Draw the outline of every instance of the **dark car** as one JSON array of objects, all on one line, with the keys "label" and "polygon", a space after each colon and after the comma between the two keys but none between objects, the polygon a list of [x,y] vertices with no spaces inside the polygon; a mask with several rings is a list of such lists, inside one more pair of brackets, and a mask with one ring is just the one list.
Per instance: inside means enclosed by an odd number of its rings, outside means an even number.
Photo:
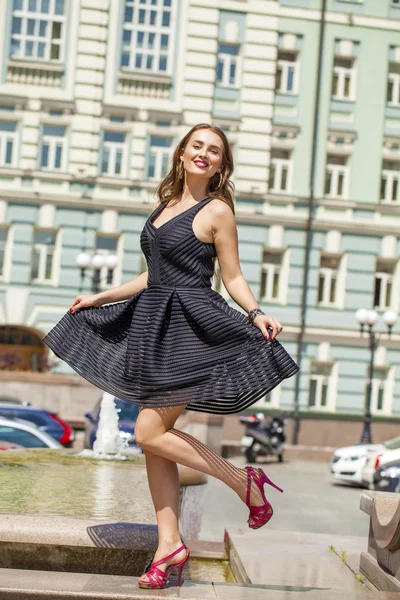
[{"label": "dark car", "polygon": [[22,419],[30,422],[37,426],[40,430],[45,432],[51,436],[61,444],[66,447],[71,447],[74,437],[74,430],[66,422],[59,418],[57,414],[49,411],[31,406],[24,406],[0,401],[0,416],[9,419]]},{"label": "dark car", "polygon": [[[120,434],[122,439],[130,448],[134,448],[141,451],[135,442],[134,431],[135,424],[139,413],[139,408],[138,406],[118,398],[113,398],[118,412]],[[87,449],[92,449],[97,433],[101,401],[101,398],[96,404],[92,413],[86,413],[85,416],[87,420],[85,425],[84,446]]]},{"label": "dark car", "polygon": [[400,491],[400,461],[398,460],[392,463],[386,464],[380,468],[375,471],[373,478],[373,485],[375,490],[379,491],[392,492],[396,492],[396,493]]}]

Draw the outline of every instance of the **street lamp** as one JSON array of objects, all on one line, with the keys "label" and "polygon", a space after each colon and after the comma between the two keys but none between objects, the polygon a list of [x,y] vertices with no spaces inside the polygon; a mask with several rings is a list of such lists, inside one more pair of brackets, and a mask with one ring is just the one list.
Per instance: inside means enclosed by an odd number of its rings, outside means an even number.
[{"label": "street lamp", "polygon": [[[374,373],[374,363],[375,351],[377,347],[378,338],[373,328],[379,320],[379,315],[375,310],[371,309],[370,310],[361,308],[355,314],[356,319],[360,326],[361,335],[368,326],[367,332],[369,336],[370,357],[365,408],[363,430],[360,443],[372,443],[371,432],[371,406],[372,384]],[[388,329],[388,334],[390,337],[393,326],[396,322],[398,317],[397,313],[391,310],[387,310],[383,315],[383,319]]]},{"label": "street lamp", "polygon": [[91,255],[85,251],[81,251],[76,258],[76,263],[79,268],[81,273],[80,282],[80,294],[82,292],[87,269],[91,266],[93,270],[91,281],[91,289],[92,293],[98,293],[100,290],[100,275],[102,267],[107,267],[107,269],[114,270],[118,264],[118,257],[113,254],[105,255],[98,253]]}]

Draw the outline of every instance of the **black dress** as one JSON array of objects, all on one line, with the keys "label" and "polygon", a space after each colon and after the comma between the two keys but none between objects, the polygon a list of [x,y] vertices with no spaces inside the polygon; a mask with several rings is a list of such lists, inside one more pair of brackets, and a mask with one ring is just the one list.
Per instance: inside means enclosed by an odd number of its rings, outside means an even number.
[{"label": "black dress", "polygon": [[74,314],[67,313],[45,337],[44,342],[79,374],[101,389],[127,401],[146,407],[158,407],[188,404],[187,409],[218,414],[227,414],[241,411],[261,398],[285,379],[295,374],[299,368],[278,341],[266,340],[260,330],[248,323],[247,316],[228,305],[222,296],[211,289],[211,278],[213,274],[213,259],[216,255],[215,244],[202,242],[193,234],[192,223],[195,216],[212,198],[206,198],[157,228],[152,223],[166,206],[160,203],[147,220],[141,234],[140,243],[148,264],[148,286],[126,301],[95,308],[82,309]]}]

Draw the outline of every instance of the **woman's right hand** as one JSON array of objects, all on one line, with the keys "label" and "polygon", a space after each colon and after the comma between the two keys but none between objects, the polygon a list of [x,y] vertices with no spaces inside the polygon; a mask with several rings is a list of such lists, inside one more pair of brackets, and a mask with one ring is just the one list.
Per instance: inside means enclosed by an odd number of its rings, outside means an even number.
[{"label": "woman's right hand", "polygon": [[74,313],[83,308],[96,307],[100,307],[103,303],[100,298],[99,294],[95,294],[85,295],[79,294],[74,300],[71,305],[69,313]]}]

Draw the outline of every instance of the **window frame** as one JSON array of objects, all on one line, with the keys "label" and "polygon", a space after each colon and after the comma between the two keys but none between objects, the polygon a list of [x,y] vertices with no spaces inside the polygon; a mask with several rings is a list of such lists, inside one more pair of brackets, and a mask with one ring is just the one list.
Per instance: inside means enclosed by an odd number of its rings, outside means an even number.
[{"label": "window frame", "polygon": [[[289,95],[297,95],[299,90],[299,75],[300,67],[299,52],[289,51],[290,50],[279,49],[278,52],[277,66],[276,81],[276,92]],[[284,52],[293,54],[295,60],[291,61],[283,58],[279,58],[279,52],[283,53]],[[289,71],[291,67],[293,70],[293,89],[289,90],[287,85],[289,77]],[[280,75],[278,77],[278,71],[280,71]],[[285,81],[286,85],[282,85]],[[278,86],[279,81],[280,85]]]},{"label": "window frame", "polygon": [[[310,365],[308,396],[307,408],[311,411],[333,412],[335,409],[337,390],[338,366],[337,362],[331,361],[311,360]],[[328,375],[321,373],[313,373],[313,368],[318,367],[330,367],[331,371]],[[312,386],[315,385],[315,404],[309,404],[312,396]],[[322,404],[324,393],[324,385],[326,390],[326,403]]]},{"label": "window frame", "polygon": [[[22,9],[17,9],[11,8],[10,45],[9,56],[10,60],[17,60],[58,64],[62,64],[65,57],[68,0],[64,0],[63,15],[55,14],[56,0],[49,0],[49,12],[33,11],[29,11],[29,0],[21,0],[22,4]],[[52,38],[53,24],[60,23],[60,38]],[[43,36],[39,36],[40,30],[40,22],[46,21],[49,33]],[[13,38],[20,41],[20,51],[18,54],[12,54]],[[13,33],[13,23],[14,19],[21,19],[21,25],[20,33]],[[26,42],[32,43],[32,50],[36,46],[37,52],[31,55],[26,54]],[[51,58],[52,46],[59,46],[59,56],[56,58]],[[28,33],[29,21],[34,21],[35,33]],[[43,43],[45,47],[43,56],[38,55],[39,43]],[[24,53],[20,52],[23,45],[25,49]]]},{"label": "window frame", "polygon": [[[30,273],[30,281],[32,284],[45,285],[58,285],[58,275],[60,259],[61,243],[61,230],[55,228],[35,227],[33,228],[32,251]],[[46,279],[47,258],[48,254],[47,249],[49,245],[43,244],[35,244],[35,232],[47,232],[56,234],[52,253],[51,264],[51,276]],[[38,277],[33,277],[34,254],[37,247],[39,247],[39,256]]]},{"label": "window frame", "polygon": [[5,230],[6,234],[3,249],[0,248],[0,257],[3,253],[3,258],[0,262],[0,282],[8,282],[10,277],[11,265],[12,250],[13,240],[13,229],[11,225],[5,224],[0,224],[0,230]]},{"label": "window frame", "polygon": [[[265,246],[262,251],[260,289],[260,297],[262,302],[266,302],[278,304],[286,304],[288,283],[290,264],[290,249],[286,247],[273,247]],[[264,258],[266,254],[272,254],[279,255],[281,259],[279,263],[264,262]],[[274,295],[275,279],[278,275],[277,290],[277,295]]]},{"label": "window frame", "polygon": [[[269,180],[269,192],[279,194],[292,194],[293,167],[293,154],[291,149],[272,148],[271,152]],[[289,158],[273,157],[274,152],[286,152],[289,154]],[[283,175],[286,169],[286,189],[282,188]]]},{"label": "window frame", "polygon": [[[62,173],[67,171],[68,140],[69,132],[68,127],[64,125],[55,125],[43,123],[41,127],[40,135],[39,158],[39,169],[43,171]],[[64,136],[59,136],[45,133],[45,127],[55,127],[60,129],[64,129]],[[48,153],[48,165],[46,166],[42,165],[43,153],[43,147],[47,144],[49,148]],[[56,158],[57,148],[61,146],[61,153],[60,168],[56,167]]]},{"label": "window frame", "polygon": [[[346,260],[346,255],[343,253],[335,253],[323,251],[320,254],[320,263],[318,273],[317,296],[317,307],[338,308],[343,308],[344,304],[345,288]],[[322,267],[322,258],[335,258],[339,261],[336,269],[328,267]],[[322,289],[322,299],[320,299],[321,295],[321,281],[323,277],[324,282]],[[334,297],[331,301],[332,295],[332,289],[334,289]]]},{"label": "window frame", "polygon": [[[177,14],[177,4],[176,0],[171,0],[171,7],[154,5],[141,5],[138,0],[123,0],[123,10],[121,26],[122,35],[121,48],[119,62],[119,68],[123,71],[136,74],[172,77],[173,73],[174,56]],[[140,11],[148,11],[151,19],[151,11],[156,12],[156,24],[146,23],[139,23]],[[146,38],[149,43],[149,36],[154,33],[154,46],[151,48],[146,47],[140,48],[138,45],[139,34],[143,34],[143,43]],[[136,66],[138,54],[144,58],[142,62],[146,62],[146,57],[152,56],[152,68]],[[158,25],[157,21],[163,18],[162,14],[166,9],[170,14],[168,26]],[[161,47],[162,35],[168,35],[168,49],[164,52]],[[130,22],[125,20],[127,9],[132,8],[133,18]],[[160,61],[161,57],[166,57],[166,69],[160,69]],[[124,42],[125,31],[130,31],[129,42]],[[128,64],[123,64],[124,56],[129,53]]]},{"label": "window frame", "polygon": [[[380,198],[380,202],[387,204],[395,205],[400,203],[400,161],[391,161],[385,160],[382,164],[381,177]],[[391,162],[399,165],[399,170],[385,169],[384,166],[385,162]],[[384,186],[385,193],[382,195],[383,187]],[[396,199],[392,200],[394,195],[396,195]]]},{"label": "window frame", "polygon": [[[373,375],[371,383],[371,398],[370,409],[372,414],[379,415],[391,415],[392,413],[393,398],[394,392],[394,368],[387,365],[375,365],[373,371]],[[385,371],[386,376],[383,378],[376,377],[377,371]],[[379,407],[379,399],[380,393],[382,393],[383,405],[381,409]],[[369,372],[367,375],[367,391],[368,393],[369,379]]]},{"label": "window frame", "polygon": [[[357,65],[355,57],[347,57],[338,55],[334,55],[334,60],[332,74],[332,83],[331,96],[332,100],[347,101],[356,101],[356,89],[357,69]],[[334,63],[341,60],[347,60],[352,61],[352,67],[345,67]],[[347,75],[349,79],[349,94],[345,96],[346,84],[346,79]],[[335,77],[338,77],[337,90],[334,94],[335,82]]]},{"label": "window frame", "polygon": [[[173,153],[174,136],[170,135],[165,135],[150,133],[148,137],[148,148],[146,166],[146,179],[149,181],[161,181],[168,172],[168,170]],[[169,146],[154,146],[151,142],[152,138],[160,138],[169,139],[171,143]],[[149,176],[150,162],[153,154],[155,158],[154,176]],[[167,159],[167,166],[166,173],[163,173],[163,161],[165,156]]]},{"label": "window frame", "polygon": [[[114,269],[110,269],[106,266],[103,266],[100,270],[100,274],[99,285],[101,289],[110,289],[116,286],[120,285],[123,255],[123,241],[122,234],[118,233],[111,233],[99,231],[96,231],[95,238],[95,254],[100,254],[104,256],[115,254],[118,259],[118,264]],[[108,238],[116,240],[115,248],[115,252],[109,251],[98,247],[97,242],[98,237]],[[109,284],[108,277],[110,272],[112,272],[112,280]]]},{"label": "window frame", "polygon": [[[17,121],[1,119],[0,117],[0,123],[12,124],[16,128],[12,131],[0,130],[0,163],[0,168],[17,168],[18,164],[19,144],[19,130]],[[7,153],[7,146],[11,141],[12,145],[11,154],[12,154],[10,163],[6,163]]]},{"label": "window frame", "polygon": [[[332,152],[328,152],[326,161],[325,172],[325,177],[324,196],[327,198],[344,199],[348,199],[349,195],[350,173],[350,157],[347,155],[335,154]],[[346,165],[330,163],[329,157],[331,156],[342,157],[346,159]],[[342,194],[339,194],[340,176],[343,176],[342,190]],[[327,181],[329,176],[331,178],[330,185],[330,191],[327,193]]]},{"label": "window frame", "polygon": [[[100,176],[118,178],[123,178],[127,177],[127,166],[129,150],[128,137],[128,133],[124,131],[117,131],[106,127],[102,132],[102,136],[99,171]],[[120,142],[106,141],[105,137],[107,133],[124,135],[124,141]],[[104,157],[104,152],[109,151],[108,164],[108,171],[103,171]],[[117,162],[116,157],[118,151],[121,151],[121,157],[120,161],[121,169],[121,173],[116,173]],[[112,164],[114,168],[109,169],[110,164]]]},{"label": "window frame", "polygon": [[[241,44],[221,41],[218,41],[216,71],[216,85],[221,88],[236,89],[240,89],[241,71],[242,67],[241,50]],[[220,50],[220,46],[229,46],[237,48],[237,54],[231,54]],[[232,64],[235,66],[235,79],[233,83],[230,82]],[[222,80],[218,80],[218,71],[220,63],[222,63]]]},{"label": "window frame", "polygon": [[[384,310],[394,308],[394,300],[396,292],[396,277],[399,270],[399,260],[381,257],[377,257],[375,266],[374,287],[374,300],[373,298],[374,307],[379,310]],[[393,269],[392,273],[387,273],[383,270],[378,270],[379,261],[390,263]],[[375,301],[377,294],[377,283],[378,279],[381,280],[379,294],[379,302],[377,305]],[[389,303],[387,303],[388,295],[389,293]],[[388,290],[388,286],[390,286],[389,292]]]}]

